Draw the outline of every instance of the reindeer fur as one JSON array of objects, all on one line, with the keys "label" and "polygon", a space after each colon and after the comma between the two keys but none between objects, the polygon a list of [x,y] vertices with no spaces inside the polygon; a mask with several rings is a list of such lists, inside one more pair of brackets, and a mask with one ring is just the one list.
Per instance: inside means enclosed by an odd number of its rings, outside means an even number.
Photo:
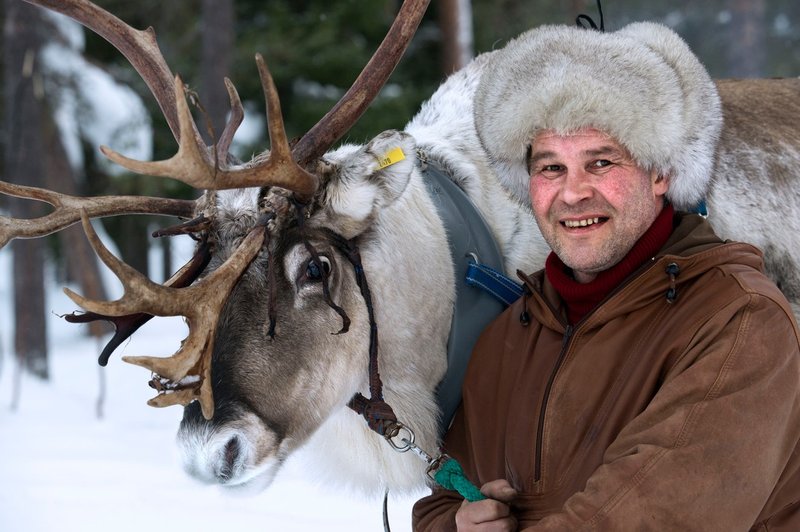
[{"label": "reindeer fur", "polygon": [[[410,453],[397,453],[345,405],[356,391],[367,395],[368,322],[350,265],[317,229],[328,228],[359,244],[374,303],[380,343],[379,360],[386,401],[394,408],[397,418],[415,431],[418,445],[432,454],[438,445],[435,387],[445,372],[446,346],[456,285],[444,229],[420,174],[418,157],[436,161],[471,198],[494,232],[508,273],[540,269],[549,250],[541,238],[530,211],[506,193],[491,170],[473,126],[472,96],[491,53],[482,55],[446,81],[402,132],[386,131],[364,146],[346,145],[326,155],[321,166],[322,186],[315,211],[306,222],[317,250],[331,260],[331,295],[353,320],[349,332],[336,335],[342,320],[323,303],[319,285],[299,283],[309,254],[292,236],[279,235],[269,244],[277,263],[277,329],[274,341],[266,337],[267,260],[259,256],[230,298],[219,328],[213,364],[216,417],[207,423],[195,403],[187,407],[178,437],[188,472],[202,480],[237,487],[265,488],[287,457],[303,447],[327,482],[349,485],[370,494],[417,489],[425,483],[424,464]],[[766,269],[800,311],[800,239],[795,218],[800,206],[797,178],[800,156],[797,125],[800,114],[800,80],[719,81],[725,121],[714,174],[707,196],[710,219],[721,237],[752,242],[765,250]],[[217,197],[217,261],[223,260],[256,217],[258,190],[219,193]],[[407,159],[381,170],[377,168],[377,158],[399,145]]]}]

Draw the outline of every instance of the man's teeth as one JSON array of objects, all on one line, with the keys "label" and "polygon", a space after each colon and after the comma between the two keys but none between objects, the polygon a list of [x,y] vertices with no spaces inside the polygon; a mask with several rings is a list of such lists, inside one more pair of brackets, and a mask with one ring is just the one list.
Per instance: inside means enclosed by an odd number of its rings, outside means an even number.
[{"label": "man's teeth", "polygon": [[568,220],[564,221],[565,226],[569,228],[582,227],[588,226],[590,225],[599,223],[600,218],[596,217],[592,218],[580,220]]}]

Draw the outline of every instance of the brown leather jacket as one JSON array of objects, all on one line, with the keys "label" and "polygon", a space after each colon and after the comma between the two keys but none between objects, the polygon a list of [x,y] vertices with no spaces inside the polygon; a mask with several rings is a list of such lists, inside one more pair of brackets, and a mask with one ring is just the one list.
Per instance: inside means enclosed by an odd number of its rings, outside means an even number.
[{"label": "brown leather jacket", "polygon": [[[446,451],[461,462],[470,479],[478,485],[504,477],[520,492],[512,506],[521,529],[550,530],[800,530],[800,335],[790,307],[776,286],[763,274],[761,253],[748,244],[721,242],[699,216],[685,215],[662,251],[608,296],[604,302],[574,326],[567,326],[560,300],[541,272],[525,278],[528,292],[485,330],[473,351],[463,390],[463,403],[445,440]],[[414,530],[455,531],[454,515],[463,500],[452,492],[437,490],[414,506]],[[678,266],[673,279],[666,272],[670,264]],[[529,325],[519,318],[525,310],[531,317]]]}]

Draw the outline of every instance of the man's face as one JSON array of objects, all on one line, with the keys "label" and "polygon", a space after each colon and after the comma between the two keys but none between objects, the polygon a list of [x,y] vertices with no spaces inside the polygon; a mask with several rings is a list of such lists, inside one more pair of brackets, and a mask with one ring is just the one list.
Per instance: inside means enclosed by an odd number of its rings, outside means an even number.
[{"label": "man's face", "polygon": [[562,261],[571,268],[577,281],[585,283],[594,279],[599,272],[609,269],[623,259],[636,242],[648,229],[663,207],[663,199],[668,187],[667,180],[637,166],[625,148],[609,136],[597,130],[587,128],[567,136],[558,135],[552,132],[543,132],[535,138],[531,149],[529,190],[534,214],[543,237]]}]

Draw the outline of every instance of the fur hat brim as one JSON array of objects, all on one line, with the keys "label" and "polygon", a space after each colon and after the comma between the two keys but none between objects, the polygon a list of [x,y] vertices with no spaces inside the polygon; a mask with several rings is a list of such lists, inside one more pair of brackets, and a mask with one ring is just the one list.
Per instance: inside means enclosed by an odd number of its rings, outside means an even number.
[{"label": "fur hat brim", "polygon": [[476,94],[475,117],[478,134],[507,189],[523,203],[529,204],[528,189],[529,178],[525,163],[526,150],[537,133],[547,130],[565,134],[591,126],[610,135],[625,146],[639,165],[669,177],[668,199],[679,209],[689,209],[702,200],[710,179],[722,121],[720,102],[716,87],[703,66],[682,39],[670,29],[654,23],[635,23],[611,34],[564,26],[544,26],[525,33],[494,54],[483,74]]}]

